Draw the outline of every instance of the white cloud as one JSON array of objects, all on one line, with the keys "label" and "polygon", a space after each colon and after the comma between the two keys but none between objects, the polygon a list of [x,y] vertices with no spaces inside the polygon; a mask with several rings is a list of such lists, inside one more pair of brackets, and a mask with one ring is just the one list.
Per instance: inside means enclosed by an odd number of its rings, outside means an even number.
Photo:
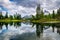
[{"label": "white cloud", "polygon": [[16,12],[23,15],[23,16],[28,15],[35,14],[35,8],[30,7],[32,8],[21,6],[22,5],[17,5],[13,2],[11,2],[8,0],[4,0],[0,2],[2,2],[2,4],[1,5],[8,9],[8,13],[11,15],[15,14]]},{"label": "white cloud", "polygon": [[2,11],[2,12],[5,17],[6,12],[7,11]]},{"label": "white cloud", "polygon": [[1,11],[3,9],[1,8],[0,8]]},{"label": "white cloud", "polygon": [[[50,12],[53,10],[55,10],[60,7],[60,1],[58,0],[42,0],[44,1],[40,0],[39,1],[35,0],[16,0],[12,2],[8,0],[0,0],[0,5],[1,5],[6,8],[8,9],[9,14],[13,14],[12,15],[16,13],[17,12],[20,14],[24,15],[22,16],[27,15],[31,15],[31,14],[35,15],[36,11],[35,10],[38,2],[40,1],[41,6],[44,10],[48,10]],[[1,9],[1,8],[0,7],[0,9]]]}]

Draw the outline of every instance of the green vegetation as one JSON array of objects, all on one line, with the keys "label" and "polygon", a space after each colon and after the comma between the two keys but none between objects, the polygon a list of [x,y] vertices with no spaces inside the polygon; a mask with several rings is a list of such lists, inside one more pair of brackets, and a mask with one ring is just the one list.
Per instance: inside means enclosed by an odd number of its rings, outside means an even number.
[{"label": "green vegetation", "polygon": [[43,8],[40,7],[40,5],[39,3],[36,9],[36,15],[32,15],[32,17],[30,18],[26,17],[28,18],[21,18],[21,15],[16,13],[17,14],[11,15],[8,16],[8,12],[7,11],[4,17],[1,12],[0,15],[0,22],[20,22],[25,21],[23,22],[27,21],[40,23],[60,23],[60,8],[58,9],[57,10],[57,14],[53,9],[52,13],[49,13],[48,11],[48,15],[45,15],[44,11],[43,13]]},{"label": "green vegetation", "polygon": [[17,14],[11,15],[8,16],[8,15],[7,11],[4,17],[1,12],[0,15],[0,22],[21,22],[22,21],[21,16],[22,15],[15,13]]},{"label": "green vegetation", "polygon": [[44,15],[43,8],[42,10],[39,4],[36,9],[36,15],[34,17],[32,14],[31,22],[44,23],[60,23],[60,7],[58,10],[57,8],[57,12],[56,14],[54,10],[53,9],[52,14],[50,13],[47,14],[49,15]]}]

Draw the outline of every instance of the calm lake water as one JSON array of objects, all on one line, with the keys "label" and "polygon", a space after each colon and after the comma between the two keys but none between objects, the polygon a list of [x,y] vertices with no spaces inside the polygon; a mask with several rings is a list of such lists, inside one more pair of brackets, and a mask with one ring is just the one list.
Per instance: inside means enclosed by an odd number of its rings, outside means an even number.
[{"label": "calm lake water", "polygon": [[60,40],[60,24],[59,23],[55,24],[44,24],[40,23],[42,24],[36,23],[31,23],[27,22],[25,23],[21,23],[15,22],[17,23],[10,22],[12,23],[0,23],[0,40]]}]

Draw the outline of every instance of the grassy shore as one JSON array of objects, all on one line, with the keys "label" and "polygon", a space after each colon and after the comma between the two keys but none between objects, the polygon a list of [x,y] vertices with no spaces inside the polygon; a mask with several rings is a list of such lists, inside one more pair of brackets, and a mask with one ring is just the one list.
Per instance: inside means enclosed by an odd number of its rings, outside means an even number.
[{"label": "grassy shore", "polygon": [[[37,23],[60,23],[60,20],[54,19],[41,19],[39,20],[33,20],[30,22]],[[22,22],[26,21],[27,23],[27,20],[20,20],[12,19],[14,20],[8,19],[0,19],[0,22]]]},{"label": "grassy shore", "polygon": [[3,19],[1,20],[0,18],[0,22],[22,22],[22,20],[14,20],[16,19],[12,20],[7,19]]},{"label": "grassy shore", "polygon": [[34,20],[31,22],[36,23],[60,23],[60,20],[54,19],[41,19],[39,20]]}]

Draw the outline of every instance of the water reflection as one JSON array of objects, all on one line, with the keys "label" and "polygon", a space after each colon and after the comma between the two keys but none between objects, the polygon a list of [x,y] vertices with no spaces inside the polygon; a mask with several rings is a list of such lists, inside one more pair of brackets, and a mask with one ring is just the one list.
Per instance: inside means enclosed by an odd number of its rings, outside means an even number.
[{"label": "water reflection", "polygon": [[0,29],[2,29],[3,23],[0,23]]},{"label": "water reflection", "polygon": [[8,23],[2,22],[0,24],[0,28],[1,30],[4,24],[7,30],[8,29],[8,25],[12,26],[13,25],[15,26],[13,27],[17,27],[16,28],[21,26],[21,23],[19,22],[12,22]]},{"label": "water reflection", "polygon": [[15,22],[14,25],[16,28],[21,26],[21,23],[19,22]]},{"label": "water reflection", "polygon": [[[57,39],[55,37],[52,37],[53,35],[50,34],[54,33],[55,36],[56,36],[55,32],[57,32],[57,34],[59,33],[60,34],[60,24],[57,23],[57,24],[54,23],[54,24],[39,24],[39,23],[36,23],[35,25],[36,25],[36,34],[38,38],[36,40],[55,40],[55,39],[57,40],[60,40],[59,38]],[[52,33],[49,32],[49,35],[52,36],[50,37],[48,36],[48,39],[47,36],[45,36],[47,34],[48,35],[49,28],[52,28]],[[48,29],[47,33],[44,33],[44,31],[46,32],[45,30],[47,30]],[[56,29],[58,29],[56,30]],[[34,24],[33,25],[34,25]],[[50,30],[51,30],[51,29]],[[45,36],[45,37],[44,36]],[[52,38],[51,37],[52,37]]]},{"label": "water reflection", "polygon": [[56,32],[60,34],[60,24],[57,24],[56,26],[57,30],[58,31]]},{"label": "water reflection", "polygon": [[[54,39],[59,40],[60,38],[59,38],[60,34],[60,24],[59,23],[49,24],[35,23],[30,23],[26,22],[28,23],[15,22],[6,23],[2,22],[1,24],[0,22],[0,37],[2,40],[3,40],[3,37],[4,38],[4,39],[5,40],[56,40]],[[4,36],[1,38],[2,34]],[[58,39],[56,38],[57,36],[58,38]],[[5,26],[4,27],[4,25],[5,25]],[[12,27],[11,28],[11,26],[12,26]],[[5,28],[7,29],[4,29]],[[1,33],[1,31],[2,31],[2,32]],[[7,34],[8,34],[8,35],[7,36]],[[7,37],[5,38],[4,37]],[[8,38],[10,39],[7,39]]]},{"label": "water reflection", "polygon": [[40,36],[40,34],[43,33],[43,28],[44,26],[40,24],[37,23],[36,26],[36,33],[39,38]]}]

